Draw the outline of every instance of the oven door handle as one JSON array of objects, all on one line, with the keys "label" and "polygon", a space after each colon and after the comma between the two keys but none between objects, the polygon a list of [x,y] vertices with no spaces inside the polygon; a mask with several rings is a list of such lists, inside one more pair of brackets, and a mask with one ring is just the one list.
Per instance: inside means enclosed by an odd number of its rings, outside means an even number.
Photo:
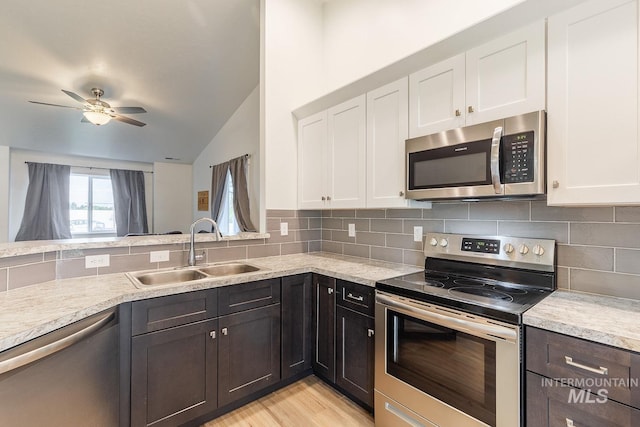
[{"label": "oven door handle", "polygon": [[502,194],[503,190],[502,185],[500,179],[500,148],[503,129],[502,127],[496,127],[493,134],[491,148],[491,155],[490,164],[492,183],[494,190],[495,194]]},{"label": "oven door handle", "polygon": [[397,299],[380,294],[376,294],[376,302],[390,307],[402,310],[408,314],[412,314],[421,319],[426,321],[430,321],[439,325],[471,334],[477,336],[481,336],[492,341],[504,341],[516,343],[518,339],[518,335],[516,330],[498,325],[481,323],[438,313],[423,308],[417,307],[411,303],[398,301]]}]

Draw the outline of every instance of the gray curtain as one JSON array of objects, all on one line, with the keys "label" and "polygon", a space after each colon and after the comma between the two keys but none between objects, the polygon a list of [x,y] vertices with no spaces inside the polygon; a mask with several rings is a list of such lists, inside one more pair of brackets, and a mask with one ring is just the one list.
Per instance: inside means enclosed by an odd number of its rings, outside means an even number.
[{"label": "gray curtain", "polygon": [[117,232],[117,236],[124,236],[131,233],[148,233],[148,227],[145,194],[144,175],[143,171],[123,170],[111,169],[110,174],[112,183],[114,200],[115,217]]},{"label": "gray curtain", "polygon": [[227,172],[229,169],[229,161],[224,163],[212,166],[211,200],[211,218],[218,222],[223,198]]},{"label": "gray curtain", "polygon": [[33,163],[28,163],[29,182],[25,204],[25,209],[21,225],[15,239],[16,241],[66,239],[72,238],[70,227],[69,198],[70,166],[64,165]]},{"label": "gray curtain", "polygon": [[229,169],[231,176],[234,190],[233,194],[234,198],[234,208],[239,227],[240,227],[241,231],[257,231],[250,220],[250,208],[248,194],[248,188],[246,172],[247,166],[247,161],[248,157],[246,155],[231,160],[229,163]]}]

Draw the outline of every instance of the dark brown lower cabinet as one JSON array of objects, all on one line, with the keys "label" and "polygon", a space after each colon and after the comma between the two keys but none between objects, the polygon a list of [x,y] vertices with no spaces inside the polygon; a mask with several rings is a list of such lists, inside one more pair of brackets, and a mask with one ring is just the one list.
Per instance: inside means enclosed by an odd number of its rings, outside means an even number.
[{"label": "dark brown lower cabinet", "polygon": [[336,301],[335,297],[336,283],[336,279],[324,276],[313,274],[313,305],[312,320],[314,337],[314,341],[313,369],[316,374],[330,383],[335,383],[335,309]]},{"label": "dark brown lower cabinet", "polygon": [[175,426],[217,409],[217,341],[211,333],[217,330],[217,319],[198,322],[133,337],[131,349],[131,426]]},{"label": "dark brown lower cabinet", "polygon": [[281,306],[281,376],[283,380],[287,379],[311,369],[312,347],[312,333],[311,328],[312,306],[312,277],[310,273],[300,275],[282,277]]},{"label": "dark brown lower cabinet", "polygon": [[218,363],[218,406],[223,406],[280,381],[280,304],[276,304],[225,316],[219,318]]},{"label": "dark brown lower cabinet", "polygon": [[336,384],[369,407],[373,408],[374,370],[374,333],[375,323],[373,318],[340,306],[336,310],[336,331],[337,351]]}]

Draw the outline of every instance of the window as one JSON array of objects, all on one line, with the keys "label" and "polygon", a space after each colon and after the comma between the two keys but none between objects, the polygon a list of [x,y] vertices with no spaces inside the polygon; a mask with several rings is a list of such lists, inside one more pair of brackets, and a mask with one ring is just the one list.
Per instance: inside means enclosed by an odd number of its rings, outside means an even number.
[{"label": "window", "polygon": [[70,198],[69,202],[70,214],[70,226],[72,235],[83,234],[107,234],[116,232],[115,216],[113,194],[111,180],[108,175],[77,174],[72,173],[70,179]]},{"label": "window", "polygon": [[236,216],[234,208],[233,197],[234,192],[232,179],[229,171],[227,171],[225,186],[222,202],[218,219],[218,223],[220,231],[223,235],[234,235],[240,233],[240,228],[237,222]]}]

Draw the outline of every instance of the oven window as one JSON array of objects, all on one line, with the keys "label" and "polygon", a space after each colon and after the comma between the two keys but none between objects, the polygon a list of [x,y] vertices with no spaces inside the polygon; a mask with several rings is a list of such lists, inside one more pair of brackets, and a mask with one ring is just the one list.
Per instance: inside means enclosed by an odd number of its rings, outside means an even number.
[{"label": "oven window", "polygon": [[387,321],[387,354],[386,369],[389,374],[481,421],[491,426],[495,426],[496,418],[496,346],[494,342],[388,310]]}]

